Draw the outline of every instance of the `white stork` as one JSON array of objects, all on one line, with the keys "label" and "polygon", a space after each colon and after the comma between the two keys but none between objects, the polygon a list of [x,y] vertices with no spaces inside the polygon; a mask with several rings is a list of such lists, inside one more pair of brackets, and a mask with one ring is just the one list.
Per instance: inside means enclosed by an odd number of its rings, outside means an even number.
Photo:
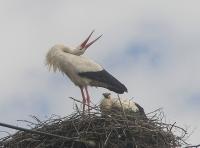
[{"label": "white stork", "polygon": [[[88,86],[103,87],[120,94],[127,92],[127,88],[120,82],[105,70],[103,67],[92,60],[88,58],[79,55],[85,54],[84,53],[88,47],[98,40],[102,35],[101,35],[97,38],[91,42],[87,44],[88,41],[94,31],[92,31],[90,35],[86,38],[86,40],[77,47],[76,48],[72,48],[59,44],[56,45],[52,47],[49,51],[46,56],[46,62],[49,67],[49,69],[53,68],[54,72],[58,70],[67,75],[71,80],[74,84],[80,88],[83,100],[83,111],[84,113],[86,103],[88,104],[88,108],[89,110],[90,97],[88,91]],[[85,89],[86,95],[85,97],[84,89]]]},{"label": "white stork", "polygon": [[128,111],[132,111],[134,113],[139,113],[140,116],[144,118],[147,118],[143,108],[137,103],[132,100],[125,98],[113,98],[110,93],[103,93],[104,98],[101,100],[100,107],[102,113],[105,114],[112,112],[115,112],[117,110],[122,110],[122,108],[125,112]]}]

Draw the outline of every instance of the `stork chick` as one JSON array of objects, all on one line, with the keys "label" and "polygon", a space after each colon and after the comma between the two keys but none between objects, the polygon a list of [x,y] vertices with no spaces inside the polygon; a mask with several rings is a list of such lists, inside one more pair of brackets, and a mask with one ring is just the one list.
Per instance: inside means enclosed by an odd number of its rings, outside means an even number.
[{"label": "stork chick", "polygon": [[109,93],[103,93],[104,98],[102,100],[100,104],[100,109],[103,114],[109,113],[113,111],[113,112],[117,110],[124,110],[125,112],[130,111],[135,113],[139,113],[142,116],[146,117],[144,110],[140,105],[133,101],[129,99],[123,98],[112,98],[111,94]]}]

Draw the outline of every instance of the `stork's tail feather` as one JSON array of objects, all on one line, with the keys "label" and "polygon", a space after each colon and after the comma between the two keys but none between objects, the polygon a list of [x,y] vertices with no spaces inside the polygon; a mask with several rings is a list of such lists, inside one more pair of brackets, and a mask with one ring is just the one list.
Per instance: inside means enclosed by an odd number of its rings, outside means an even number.
[{"label": "stork's tail feather", "polygon": [[87,78],[93,81],[91,83],[92,86],[103,87],[115,92],[121,94],[128,91],[124,84],[123,84],[120,82],[114,77],[105,70],[101,70],[103,71],[89,72],[87,72],[79,73],[80,76],[83,77]]}]

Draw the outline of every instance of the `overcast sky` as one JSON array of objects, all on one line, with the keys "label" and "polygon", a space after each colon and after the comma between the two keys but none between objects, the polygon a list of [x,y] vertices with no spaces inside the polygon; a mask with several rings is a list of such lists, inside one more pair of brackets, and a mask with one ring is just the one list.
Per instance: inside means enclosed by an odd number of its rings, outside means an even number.
[{"label": "overcast sky", "polygon": [[[134,97],[135,101],[144,107],[145,111],[149,112],[158,108],[162,107],[166,115],[166,121],[172,123],[176,122],[178,126],[188,127],[190,132],[194,131],[188,142],[195,144],[200,143],[199,139],[200,135],[200,63],[200,17],[199,0],[187,1],[189,0],[169,0],[165,1],[155,0],[147,1],[125,0],[83,0],[17,0],[13,1],[9,0],[0,0],[0,40],[1,44],[0,65],[1,69],[0,82],[0,110],[1,122],[4,122],[16,125],[24,125],[17,119],[26,119],[31,120],[29,115],[37,115],[41,120],[53,114],[64,116],[70,114],[73,110],[73,102],[67,98],[70,97],[81,98],[80,90],[66,77],[59,73],[49,72],[45,64],[45,56],[47,52],[54,44],[61,43],[70,46],[76,46],[87,37],[90,32],[95,28],[94,38],[103,33],[103,37],[99,41],[89,48],[85,56],[89,57],[101,64],[106,69],[127,86],[129,92],[122,96],[130,98]],[[90,92],[93,102],[98,103],[101,98],[101,94],[107,90],[100,88],[90,88]],[[1,132],[9,129],[4,128],[0,128]],[[0,133],[1,136],[6,134]]]}]

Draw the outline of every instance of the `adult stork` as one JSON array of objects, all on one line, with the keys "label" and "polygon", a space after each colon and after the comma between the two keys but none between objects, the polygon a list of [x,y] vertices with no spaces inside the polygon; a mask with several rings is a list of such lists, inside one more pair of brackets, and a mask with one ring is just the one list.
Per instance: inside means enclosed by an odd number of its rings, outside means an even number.
[{"label": "adult stork", "polygon": [[[90,98],[88,90],[88,86],[103,87],[120,94],[127,92],[127,88],[120,82],[105,70],[103,67],[92,60],[88,58],[81,56],[86,50],[86,49],[99,39],[102,35],[101,35],[91,42],[87,44],[87,43],[94,31],[92,31],[88,37],[79,46],[75,48],[71,48],[60,44],[54,45],[48,52],[46,56],[46,62],[49,67],[49,69],[53,68],[54,72],[58,70],[59,71],[67,75],[71,80],[74,84],[80,88],[83,100],[83,113],[85,110],[85,108],[86,102],[89,110],[90,102]],[[85,97],[84,89],[85,89],[86,95]]]}]

